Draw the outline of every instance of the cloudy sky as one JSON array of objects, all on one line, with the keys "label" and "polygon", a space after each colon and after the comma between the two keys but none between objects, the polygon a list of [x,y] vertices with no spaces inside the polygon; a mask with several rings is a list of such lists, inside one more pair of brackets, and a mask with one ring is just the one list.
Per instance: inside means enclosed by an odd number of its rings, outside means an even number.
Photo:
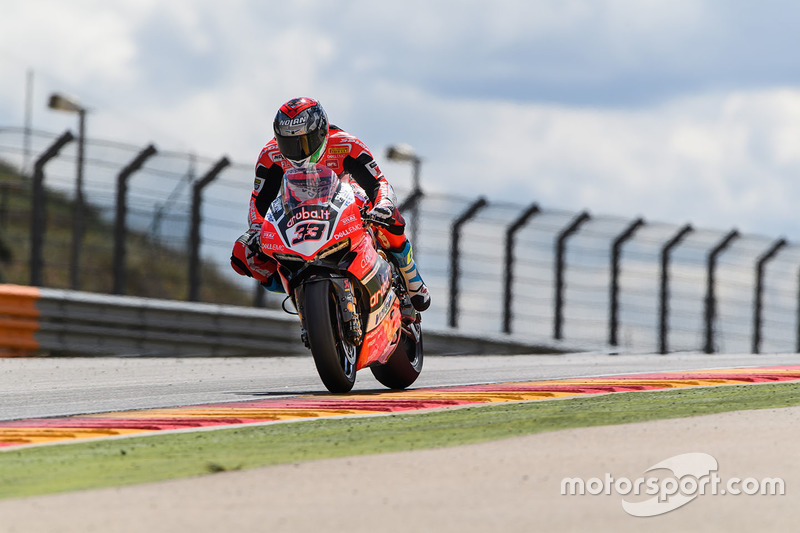
[{"label": "cloudy sky", "polygon": [[[88,136],[197,152],[214,159],[226,153],[238,163],[252,163],[271,133],[271,122],[278,105],[293,96],[306,95],[320,99],[334,123],[361,137],[381,161],[388,145],[406,141],[423,157],[423,186],[431,189],[565,209],[588,209],[596,214],[632,216],[724,230],[734,226],[745,232],[800,238],[800,3],[785,0],[406,0],[397,3],[368,0],[168,0],[3,0],[0,30],[0,127],[23,126],[27,72],[34,72],[33,127],[57,133],[75,126],[75,117],[45,109],[48,95],[55,90],[74,95],[91,109]],[[408,183],[408,166],[381,162],[390,179]]]}]

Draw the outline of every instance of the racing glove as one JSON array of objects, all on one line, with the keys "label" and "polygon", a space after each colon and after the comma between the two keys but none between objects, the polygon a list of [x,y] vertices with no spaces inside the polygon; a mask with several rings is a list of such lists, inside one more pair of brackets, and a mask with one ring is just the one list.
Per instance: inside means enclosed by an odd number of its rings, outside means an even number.
[{"label": "racing glove", "polygon": [[394,220],[395,207],[391,200],[387,198],[384,198],[376,203],[376,204],[367,214],[372,218],[386,224],[391,224]]},{"label": "racing glove", "polygon": [[260,225],[254,225],[240,238],[250,252],[249,257],[263,255],[260,248],[260,232],[261,226]]},{"label": "racing glove", "polygon": [[274,274],[277,269],[277,263],[260,250],[260,225],[253,227],[237,239],[234,245],[231,258],[231,265],[234,270],[241,275],[252,277],[262,282],[268,282],[270,277]]}]

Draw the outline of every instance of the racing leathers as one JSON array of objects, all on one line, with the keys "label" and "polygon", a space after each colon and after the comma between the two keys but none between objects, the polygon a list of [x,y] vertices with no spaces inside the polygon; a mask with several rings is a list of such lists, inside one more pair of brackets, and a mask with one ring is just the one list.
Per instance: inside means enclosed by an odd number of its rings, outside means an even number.
[{"label": "racing leathers", "polygon": [[[376,232],[381,246],[394,256],[406,283],[414,307],[420,311],[427,309],[430,304],[430,296],[414,262],[411,245],[405,235],[405,221],[396,206],[396,199],[393,189],[381,171],[366,145],[356,137],[331,124],[329,129],[326,154],[319,163],[328,167],[341,177],[349,176],[366,194],[372,206],[370,215],[381,219],[387,226],[378,226]],[[281,286],[274,274],[277,269],[275,262],[260,251],[259,238],[260,229],[269,206],[279,193],[284,172],[293,167],[279,151],[277,143],[274,138],[262,149],[256,165],[254,187],[250,200],[248,220],[251,228],[236,241],[231,258],[231,265],[237,273],[249,276],[261,282],[268,290],[281,291]]]}]

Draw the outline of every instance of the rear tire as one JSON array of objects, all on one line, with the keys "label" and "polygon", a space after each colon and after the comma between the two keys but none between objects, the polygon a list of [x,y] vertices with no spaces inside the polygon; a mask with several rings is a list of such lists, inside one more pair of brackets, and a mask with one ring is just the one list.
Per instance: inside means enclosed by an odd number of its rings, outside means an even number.
[{"label": "rear tire", "polygon": [[347,341],[342,333],[341,319],[332,284],[328,279],[305,284],[303,293],[304,297],[303,307],[309,344],[318,374],[328,390],[333,393],[345,393],[351,390],[355,382],[358,347]]},{"label": "rear tire", "polygon": [[401,329],[401,338],[397,347],[385,365],[372,365],[370,369],[377,380],[385,386],[391,389],[404,389],[412,385],[421,372],[423,364],[423,347],[421,327],[416,323],[408,326],[417,333],[418,339],[404,329]]}]

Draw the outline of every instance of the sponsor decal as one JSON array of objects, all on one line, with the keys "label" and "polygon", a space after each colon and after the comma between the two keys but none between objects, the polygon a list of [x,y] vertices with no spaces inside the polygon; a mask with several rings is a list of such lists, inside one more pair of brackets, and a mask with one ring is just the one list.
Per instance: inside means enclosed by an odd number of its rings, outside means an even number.
[{"label": "sponsor decal", "polygon": [[282,219],[283,215],[283,208],[281,203],[279,199],[276,199],[271,205],[266,214],[265,219],[271,223],[275,224]]},{"label": "sponsor decal", "polygon": [[379,325],[389,313],[392,309],[392,306],[395,300],[394,293],[390,293],[389,297],[385,299],[383,304],[380,309],[371,314],[369,320],[368,329],[373,329]]},{"label": "sponsor decal", "polygon": [[356,218],[355,214],[348,215],[350,216],[345,217],[341,220],[341,224],[347,224],[351,223],[356,222]]},{"label": "sponsor decal", "polygon": [[260,192],[263,187],[264,183],[264,179],[256,177],[254,181],[254,191],[256,192]]},{"label": "sponsor decal", "polygon": [[381,174],[381,173],[376,162],[374,160],[367,164],[367,167],[369,171],[372,175],[373,177],[378,178]]},{"label": "sponsor decal", "polygon": [[280,126],[296,126],[305,124],[307,120],[307,116],[303,115],[303,116],[290,119],[286,120],[280,120],[279,123]]},{"label": "sponsor decal", "polygon": [[360,263],[360,269],[364,269],[372,265],[374,261],[374,256],[369,255],[367,254],[363,254]]},{"label": "sponsor decal", "polygon": [[333,236],[333,240],[339,240],[359,230],[361,226],[354,225],[340,232],[335,233]]},{"label": "sponsor decal", "polygon": [[258,220],[260,216],[253,202],[252,201],[250,206],[249,213],[249,219],[251,223]]},{"label": "sponsor decal", "polygon": [[368,152],[370,152],[369,151],[366,145],[360,140],[354,137],[350,137],[352,138],[342,139],[342,142],[352,144],[354,144],[360,147],[364,150]]},{"label": "sponsor decal", "polygon": [[330,211],[318,209],[313,210],[302,207],[300,211],[296,212],[286,223],[286,227],[290,228],[298,222],[306,220],[322,220],[326,221],[330,219]]},{"label": "sponsor decal", "polygon": [[381,298],[386,294],[389,289],[390,285],[390,279],[387,275],[383,280],[381,285],[378,291],[371,296],[370,301],[370,308],[373,308],[379,304]]},{"label": "sponsor decal", "polygon": [[273,162],[277,162],[284,161],[284,159],[281,153],[276,151],[270,154],[270,158]]},{"label": "sponsor decal", "polygon": [[274,142],[270,142],[263,148],[262,149],[259,155],[259,160],[268,152],[275,147]]},{"label": "sponsor decal", "polygon": [[328,153],[331,155],[342,155],[347,154],[350,152],[350,148],[346,146],[336,146],[328,148]]}]

